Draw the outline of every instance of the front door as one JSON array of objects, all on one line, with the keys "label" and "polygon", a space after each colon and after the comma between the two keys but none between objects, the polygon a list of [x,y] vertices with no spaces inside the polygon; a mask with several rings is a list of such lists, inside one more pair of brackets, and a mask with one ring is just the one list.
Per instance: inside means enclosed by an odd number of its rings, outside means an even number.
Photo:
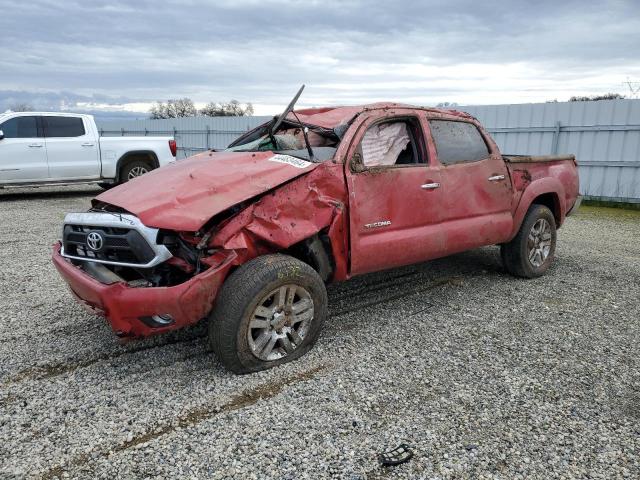
[{"label": "front door", "polygon": [[4,138],[0,140],[0,184],[39,182],[44,181],[49,177],[45,142],[38,124],[38,117],[29,115],[30,116],[16,116],[5,121],[0,125]]},{"label": "front door", "polygon": [[43,116],[44,132],[46,139],[46,146],[51,178],[55,180],[99,179],[101,172],[98,140],[94,136],[93,131],[85,124],[87,120],[79,116],[60,116],[49,115]]},{"label": "front door", "polygon": [[345,169],[349,194],[351,257],[351,274],[355,275],[418,262],[440,256],[443,249],[443,239],[438,227],[442,198],[442,193],[439,167],[430,164],[425,146],[423,131],[424,126],[419,118],[412,115],[403,116],[397,115],[372,116],[364,120],[355,137],[347,157],[349,163]]},{"label": "front door", "polygon": [[511,212],[512,192],[510,178],[505,164],[495,145],[487,141],[475,124],[470,122],[438,119],[430,119],[429,123],[430,131],[437,153],[438,161],[441,165],[441,175],[444,198],[442,209],[443,232],[445,236],[446,254],[451,254],[482,246],[501,243],[507,240],[512,230],[513,220]]}]

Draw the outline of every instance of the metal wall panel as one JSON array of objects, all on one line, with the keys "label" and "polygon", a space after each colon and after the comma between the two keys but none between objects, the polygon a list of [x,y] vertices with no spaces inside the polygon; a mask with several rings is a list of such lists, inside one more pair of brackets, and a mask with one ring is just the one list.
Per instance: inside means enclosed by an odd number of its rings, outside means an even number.
[{"label": "metal wall panel", "polygon": [[190,117],[174,119],[121,121],[98,122],[98,127],[103,136],[170,136],[176,139],[178,146],[178,158],[184,158],[212,148],[224,148],[242,134],[271,119],[271,116],[251,116],[249,117]]},{"label": "metal wall panel", "polygon": [[489,130],[504,153],[521,154],[534,154],[573,153],[578,158],[582,193],[591,198],[640,203],[640,100],[610,100],[589,102],[560,102],[537,104],[456,107],[477,117]]},{"label": "metal wall panel", "polygon": [[[575,154],[578,160],[582,193],[591,198],[640,203],[640,100],[609,100],[590,102],[560,102],[533,104],[466,106],[455,108],[468,112],[478,118],[492,134],[504,153],[540,155],[570,153]],[[179,159],[212,148],[224,148],[241,134],[269,120],[268,116],[255,117],[198,117],[162,120],[149,120],[114,122],[99,122],[98,126],[105,135],[164,135],[175,136],[179,149]]]}]

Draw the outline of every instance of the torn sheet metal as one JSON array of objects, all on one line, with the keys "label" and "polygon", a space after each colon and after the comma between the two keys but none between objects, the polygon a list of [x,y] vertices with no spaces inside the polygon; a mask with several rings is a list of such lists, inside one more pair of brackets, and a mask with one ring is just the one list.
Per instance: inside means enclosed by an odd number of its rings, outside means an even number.
[{"label": "torn sheet metal", "polygon": [[342,175],[342,165],[326,162],[304,177],[281,187],[276,192],[268,194],[246,208],[215,232],[210,242],[209,246],[239,252],[238,262],[242,263],[259,254],[283,250],[323,230],[328,233],[336,265],[335,279],[345,278],[347,269],[346,254],[346,191]]}]

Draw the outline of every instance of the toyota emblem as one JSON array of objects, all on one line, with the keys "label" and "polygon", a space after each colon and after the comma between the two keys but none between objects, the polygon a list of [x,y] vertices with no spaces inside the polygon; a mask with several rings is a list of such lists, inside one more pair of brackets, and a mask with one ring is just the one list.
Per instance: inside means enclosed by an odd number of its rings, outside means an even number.
[{"label": "toyota emblem", "polygon": [[97,232],[91,232],[87,235],[86,242],[87,246],[94,251],[99,251],[102,249],[104,241],[102,235]]}]

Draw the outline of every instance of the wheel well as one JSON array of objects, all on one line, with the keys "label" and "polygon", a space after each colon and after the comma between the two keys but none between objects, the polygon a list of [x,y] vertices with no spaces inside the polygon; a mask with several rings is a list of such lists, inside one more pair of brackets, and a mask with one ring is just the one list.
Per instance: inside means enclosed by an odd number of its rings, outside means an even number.
[{"label": "wheel well", "polygon": [[532,204],[536,204],[543,205],[550,209],[553,214],[556,221],[557,226],[560,226],[561,216],[560,207],[558,198],[556,194],[552,193],[548,193],[540,195],[533,200]]},{"label": "wheel well", "polygon": [[335,266],[328,236],[322,232],[310,237],[292,246],[283,253],[285,253],[311,266],[320,276],[324,282],[329,281],[333,274]]},{"label": "wheel well", "polygon": [[135,151],[131,152],[128,152],[119,159],[117,163],[117,177],[120,181],[120,176],[123,169],[129,164],[134,161],[142,160],[149,163],[155,168],[159,168],[159,162],[157,156],[154,152],[150,151]]}]

